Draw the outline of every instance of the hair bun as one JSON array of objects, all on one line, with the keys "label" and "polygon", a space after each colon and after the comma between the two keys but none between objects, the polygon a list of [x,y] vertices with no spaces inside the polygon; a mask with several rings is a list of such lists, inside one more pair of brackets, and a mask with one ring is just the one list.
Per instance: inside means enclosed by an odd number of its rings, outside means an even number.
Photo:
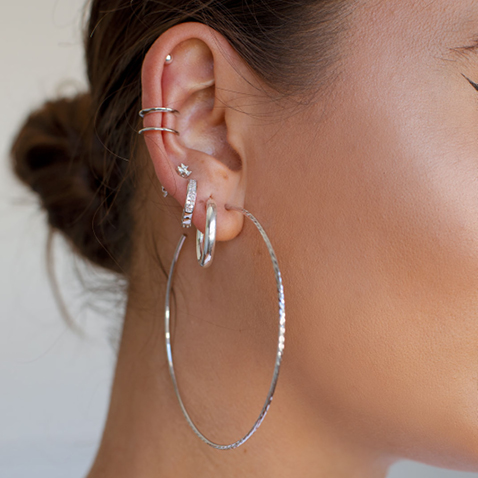
[{"label": "hair bun", "polygon": [[[105,162],[105,150],[93,131],[93,119],[90,93],[86,92],[71,98],[62,98],[48,101],[40,108],[34,111],[28,116],[14,140],[11,149],[14,172],[20,180],[38,194],[42,208],[47,211],[49,225],[63,234],[80,254],[96,264],[114,271],[123,271],[118,261],[124,252],[124,237],[119,236],[117,226],[114,222],[118,215],[109,209],[112,205],[111,199],[106,206],[105,194],[102,190]],[[109,212],[108,220],[104,219]]]}]

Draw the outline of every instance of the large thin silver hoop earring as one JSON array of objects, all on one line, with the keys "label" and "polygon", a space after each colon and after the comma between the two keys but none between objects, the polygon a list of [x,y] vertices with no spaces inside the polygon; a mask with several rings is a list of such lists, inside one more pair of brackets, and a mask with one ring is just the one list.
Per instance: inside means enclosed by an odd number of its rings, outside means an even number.
[{"label": "large thin silver hoop earring", "polygon": [[259,427],[266,415],[271,403],[276,386],[285,344],[285,302],[283,285],[277,259],[269,239],[264,230],[255,217],[245,209],[240,207],[225,205],[226,210],[235,210],[241,212],[249,218],[259,230],[267,246],[273,265],[277,287],[279,315],[279,327],[277,352],[273,376],[269,391],[264,405],[255,423],[248,433],[242,438],[234,443],[227,445],[222,445],[212,442],[199,431],[189,416],[185,408],[179,393],[174,369],[171,345],[170,324],[170,308],[169,303],[171,287],[175,266],[183,244],[188,235],[183,234],[178,242],[170,269],[168,278],[165,302],[165,332],[166,348],[170,373],[175,391],[177,397],[182,411],[188,423],[196,435],[207,444],[217,449],[222,450],[234,449],[246,442]]}]

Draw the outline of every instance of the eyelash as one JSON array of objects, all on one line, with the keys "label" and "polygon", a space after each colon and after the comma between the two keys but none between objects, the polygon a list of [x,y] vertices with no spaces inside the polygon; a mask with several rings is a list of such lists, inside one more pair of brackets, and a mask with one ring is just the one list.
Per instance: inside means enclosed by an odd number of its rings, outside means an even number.
[{"label": "eyelash", "polygon": [[474,82],[468,78],[464,75],[461,75],[475,88],[478,92],[478,84]]}]

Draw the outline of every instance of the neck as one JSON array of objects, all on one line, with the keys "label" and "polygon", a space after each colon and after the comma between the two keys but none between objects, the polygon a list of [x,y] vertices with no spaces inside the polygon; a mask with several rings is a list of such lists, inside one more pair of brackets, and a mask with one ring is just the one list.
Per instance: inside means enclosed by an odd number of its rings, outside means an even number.
[{"label": "neck", "polygon": [[[160,267],[152,267],[145,248],[144,260],[136,258],[135,264],[147,264],[131,283],[134,287],[129,294],[108,416],[98,454],[87,478],[152,478],[271,477],[384,478],[389,465],[376,454],[341,436],[339,428],[328,420],[304,392],[304,383],[298,379],[296,355],[293,336],[287,340],[274,398],[264,421],[248,441],[236,449],[218,450],[206,444],[195,435],[183,415],[169,375],[164,336],[164,297],[167,278],[150,275]],[[272,379],[277,343],[277,307],[273,275],[266,255],[252,257],[235,250],[247,250],[246,245],[232,248],[228,243],[216,243],[215,262],[208,270],[200,268],[196,260],[193,234],[189,233],[176,267],[172,300],[172,345],[176,376],[183,402],[193,422],[204,435],[215,443],[230,444],[242,438],[253,426],[265,401]],[[172,258],[180,234],[176,225],[175,240],[165,246],[164,258]],[[231,264],[241,265],[231,275]],[[263,292],[269,284],[270,295]],[[258,262],[265,261],[261,269]]]}]

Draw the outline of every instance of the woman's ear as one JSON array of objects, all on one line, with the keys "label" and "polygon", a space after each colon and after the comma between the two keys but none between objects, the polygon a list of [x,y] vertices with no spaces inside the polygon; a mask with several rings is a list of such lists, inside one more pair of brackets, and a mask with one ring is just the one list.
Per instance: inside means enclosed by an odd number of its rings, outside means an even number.
[{"label": "woman's ear", "polygon": [[[227,204],[243,207],[245,194],[245,159],[237,152],[244,150],[241,143],[244,115],[228,107],[228,94],[244,80],[233,63],[240,60],[224,37],[205,25],[191,22],[174,26],[159,37],[147,53],[142,68],[142,109],[161,106],[177,109],[179,113],[151,113],[144,116],[143,127],[160,126],[177,130],[179,135],[163,131],[146,131],[143,135],[159,181],[172,197],[183,207],[186,201],[188,181],[194,178],[197,182],[197,198],[192,221],[196,228],[204,233],[206,214],[206,202],[210,196],[217,202],[216,240],[225,241],[236,237],[242,229],[244,221],[243,215],[223,208]],[[177,169],[182,164],[187,165],[190,175],[184,178],[179,175]],[[165,62],[168,53],[172,56],[172,61]]]}]

